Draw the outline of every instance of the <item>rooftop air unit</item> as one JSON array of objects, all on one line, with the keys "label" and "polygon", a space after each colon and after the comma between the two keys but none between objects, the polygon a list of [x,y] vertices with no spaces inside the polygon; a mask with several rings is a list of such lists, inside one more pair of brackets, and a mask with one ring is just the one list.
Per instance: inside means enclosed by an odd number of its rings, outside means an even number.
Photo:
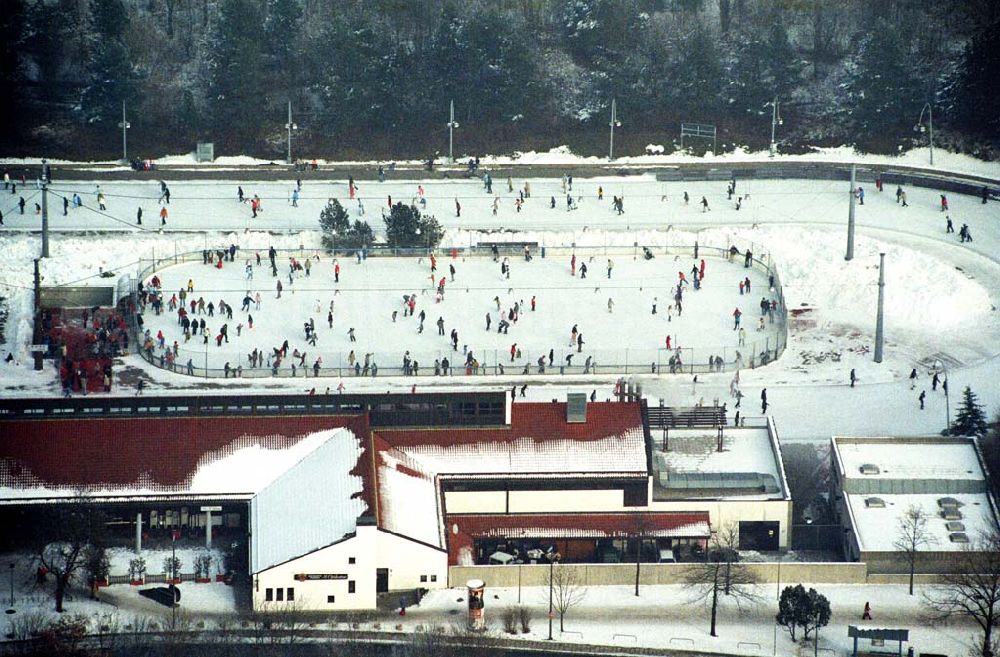
[{"label": "rooftop air unit", "polygon": [[567,396],[567,423],[586,423],[587,395],[584,393],[569,393]]},{"label": "rooftop air unit", "polygon": [[870,497],[865,499],[865,504],[866,508],[885,508],[886,505],[884,500],[882,498],[874,497]]},{"label": "rooftop air unit", "polygon": [[961,512],[957,508],[946,507],[941,510],[940,514],[943,519],[947,521],[957,521],[962,520],[963,516]]},{"label": "rooftop air unit", "polygon": [[955,532],[949,534],[949,538],[950,542],[954,543],[967,544],[970,542],[967,534],[963,532]]},{"label": "rooftop air unit", "polygon": [[952,532],[965,532],[965,525],[961,522],[953,521],[951,522],[946,522],[946,527],[947,531]]},{"label": "rooftop air unit", "polygon": [[878,466],[874,464],[867,463],[860,466],[860,473],[863,475],[876,475],[880,474],[880,470]]},{"label": "rooftop air unit", "polygon": [[962,503],[958,500],[952,497],[945,497],[937,499],[938,506],[943,509],[950,508],[956,509],[962,506]]}]

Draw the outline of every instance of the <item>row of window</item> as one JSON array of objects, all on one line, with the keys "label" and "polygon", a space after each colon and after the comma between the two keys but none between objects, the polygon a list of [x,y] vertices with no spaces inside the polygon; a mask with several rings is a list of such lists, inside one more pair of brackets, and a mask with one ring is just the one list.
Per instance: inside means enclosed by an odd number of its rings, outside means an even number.
[{"label": "row of window", "polygon": [[[265,588],[265,601],[270,602],[274,602],[295,601],[295,591],[294,587],[281,588],[283,587],[273,588]],[[356,580],[348,580],[348,593],[352,594],[356,593]],[[335,596],[327,595],[327,603],[335,603]],[[422,581],[426,581],[426,576],[422,576]],[[432,576],[432,581],[436,581],[436,576]]]}]

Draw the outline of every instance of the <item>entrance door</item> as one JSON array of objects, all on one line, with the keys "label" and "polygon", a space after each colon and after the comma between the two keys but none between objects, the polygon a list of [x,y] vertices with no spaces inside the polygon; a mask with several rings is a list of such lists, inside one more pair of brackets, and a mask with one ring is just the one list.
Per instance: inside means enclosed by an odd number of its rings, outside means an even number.
[{"label": "entrance door", "polygon": [[383,593],[389,591],[389,569],[385,568],[378,568],[376,571],[376,593]]},{"label": "entrance door", "polygon": [[739,526],[739,549],[746,550],[774,551],[779,549],[779,521],[758,521],[752,522],[740,521]]}]

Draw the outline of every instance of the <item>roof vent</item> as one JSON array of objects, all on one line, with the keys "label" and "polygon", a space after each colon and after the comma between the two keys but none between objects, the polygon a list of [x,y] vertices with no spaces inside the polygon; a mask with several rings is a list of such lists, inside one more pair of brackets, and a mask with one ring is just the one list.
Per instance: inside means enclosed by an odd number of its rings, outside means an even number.
[{"label": "roof vent", "polygon": [[870,497],[865,499],[865,504],[866,508],[885,508],[886,505],[884,500],[882,498],[874,497]]},{"label": "roof vent", "polygon": [[970,542],[967,534],[963,532],[955,532],[949,534],[949,538],[950,542],[954,543],[967,544]]},{"label": "roof vent", "polygon": [[867,463],[860,466],[860,473],[863,475],[877,475],[881,472],[878,466],[874,464]]},{"label": "roof vent", "polygon": [[937,502],[938,506],[943,509],[951,508],[956,509],[964,505],[960,501],[952,497],[944,497],[938,499]]},{"label": "roof vent", "polygon": [[587,397],[586,393],[567,393],[567,423],[586,423],[586,418]]},{"label": "roof vent", "polygon": [[952,532],[965,532],[965,525],[961,522],[954,521],[952,522],[946,522],[946,527],[947,531]]},{"label": "roof vent", "polygon": [[943,519],[947,521],[955,521],[962,520],[963,516],[961,512],[957,509],[953,508],[945,508],[941,510],[940,514]]}]

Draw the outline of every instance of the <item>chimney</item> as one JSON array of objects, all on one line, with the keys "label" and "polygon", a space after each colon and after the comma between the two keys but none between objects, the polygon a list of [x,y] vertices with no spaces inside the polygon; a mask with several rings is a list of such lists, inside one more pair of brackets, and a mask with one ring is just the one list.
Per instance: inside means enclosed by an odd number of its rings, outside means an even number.
[{"label": "chimney", "polygon": [[586,418],[587,397],[586,393],[568,393],[566,410],[567,414],[566,423],[586,423]]}]

